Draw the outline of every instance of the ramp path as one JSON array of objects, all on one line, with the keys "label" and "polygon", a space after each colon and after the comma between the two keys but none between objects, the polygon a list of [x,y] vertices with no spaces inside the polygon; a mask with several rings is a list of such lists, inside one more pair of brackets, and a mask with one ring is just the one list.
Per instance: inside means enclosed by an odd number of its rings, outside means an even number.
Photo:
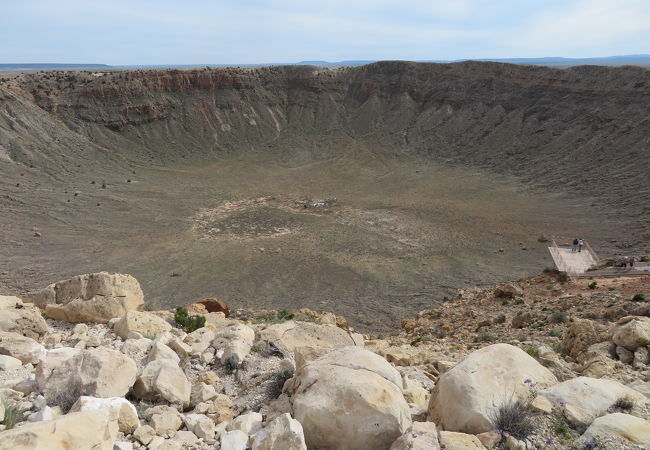
[{"label": "ramp path", "polygon": [[552,240],[552,244],[549,248],[549,250],[558,270],[566,272],[571,275],[579,275],[584,273],[592,266],[599,263],[600,260],[589,244],[585,241],[581,251],[572,251],[572,247],[561,247],[557,246],[556,242]]}]

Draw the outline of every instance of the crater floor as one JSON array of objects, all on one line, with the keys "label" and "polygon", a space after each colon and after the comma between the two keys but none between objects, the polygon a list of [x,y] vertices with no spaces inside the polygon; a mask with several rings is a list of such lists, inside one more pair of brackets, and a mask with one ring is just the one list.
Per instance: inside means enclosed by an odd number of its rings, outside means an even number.
[{"label": "crater floor", "polygon": [[[5,282],[0,289],[10,294],[31,289],[80,273],[107,270],[133,274],[142,284],[147,302],[156,308],[186,304],[204,296],[218,296],[234,307],[335,310],[360,329],[383,330],[399,326],[399,319],[431,306],[459,288],[485,284],[539,272],[543,267],[553,265],[544,243],[537,238],[582,236],[603,249],[621,225],[600,215],[583,201],[531,191],[515,180],[491,173],[432,164],[413,158],[390,159],[375,157],[352,158],[348,156],[294,164],[252,155],[221,159],[209,164],[135,168],[129,176],[105,174],[37,186],[29,179],[10,193],[18,204],[6,213],[0,266]],[[102,189],[100,177],[105,177],[106,189]]]}]

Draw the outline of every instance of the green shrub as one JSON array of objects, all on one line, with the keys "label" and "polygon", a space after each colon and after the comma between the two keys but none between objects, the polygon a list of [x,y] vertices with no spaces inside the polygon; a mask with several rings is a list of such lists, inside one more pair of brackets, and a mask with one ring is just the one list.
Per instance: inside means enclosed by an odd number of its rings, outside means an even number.
[{"label": "green shrub", "polygon": [[598,285],[597,282],[594,281],[588,285],[588,288],[592,290],[596,289]]},{"label": "green shrub", "polygon": [[525,349],[526,353],[535,358],[539,357],[539,352],[537,348],[531,347],[529,347]]},{"label": "green shrub", "polygon": [[285,321],[291,320],[294,318],[294,314],[287,312],[289,311],[284,310],[280,310],[277,314],[278,319]]},{"label": "green shrub", "polygon": [[562,311],[556,311],[551,315],[550,319],[550,323],[564,323],[568,321],[568,317],[566,313]]},{"label": "green shrub", "polygon": [[181,307],[177,307],[174,315],[174,319],[176,323],[180,326],[185,329],[186,332],[190,333],[196,330],[205,326],[205,317],[200,315],[189,316],[187,309]]},{"label": "green shrub", "polygon": [[5,426],[5,430],[11,429],[19,422],[23,421],[23,416],[19,409],[18,405],[14,402],[5,399],[3,400],[4,414],[4,418],[3,423]]},{"label": "green shrub", "polygon": [[475,336],[473,340],[475,343],[482,342],[494,342],[496,339],[496,337],[488,333],[485,332],[481,332]]},{"label": "green shrub", "polygon": [[568,282],[570,278],[569,277],[567,273],[563,271],[559,271],[556,277],[559,282],[563,283]]},{"label": "green shrub", "polygon": [[513,399],[502,404],[497,408],[496,412],[492,414],[491,420],[493,428],[509,434],[520,440],[526,440],[535,430],[533,419],[533,414],[529,407],[528,401],[516,400]]},{"label": "green shrub", "polygon": [[633,409],[634,405],[634,401],[630,398],[626,396],[622,396],[624,397],[619,397],[614,404],[612,404],[611,408],[616,410],[620,410],[628,412]]},{"label": "green shrub", "polygon": [[645,294],[641,293],[637,293],[632,297],[632,301],[637,301],[641,302],[646,301],[646,297]]},{"label": "green shrub", "polygon": [[548,334],[552,337],[558,337],[560,336],[560,332],[559,331],[555,329],[551,329]]}]

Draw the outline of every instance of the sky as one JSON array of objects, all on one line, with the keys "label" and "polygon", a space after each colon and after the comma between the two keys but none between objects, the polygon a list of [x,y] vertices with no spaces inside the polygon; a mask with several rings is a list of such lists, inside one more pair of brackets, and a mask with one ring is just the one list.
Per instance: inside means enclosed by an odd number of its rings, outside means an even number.
[{"label": "sky", "polygon": [[113,65],[288,63],[306,60],[435,60],[553,56],[588,57],[650,53],[650,0],[316,0],[238,0],[0,0],[0,63],[103,63]]}]

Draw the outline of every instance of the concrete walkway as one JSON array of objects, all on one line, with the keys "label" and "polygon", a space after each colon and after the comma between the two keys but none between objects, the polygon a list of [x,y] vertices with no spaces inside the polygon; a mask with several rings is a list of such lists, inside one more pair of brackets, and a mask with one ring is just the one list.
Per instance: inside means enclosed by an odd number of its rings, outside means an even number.
[{"label": "concrete walkway", "polygon": [[549,249],[558,269],[571,274],[578,274],[585,273],[587,270],[598,262],[591,252],[583,248],[582,252],[572,252],[571,248],[557,247],[549,247]]}]

